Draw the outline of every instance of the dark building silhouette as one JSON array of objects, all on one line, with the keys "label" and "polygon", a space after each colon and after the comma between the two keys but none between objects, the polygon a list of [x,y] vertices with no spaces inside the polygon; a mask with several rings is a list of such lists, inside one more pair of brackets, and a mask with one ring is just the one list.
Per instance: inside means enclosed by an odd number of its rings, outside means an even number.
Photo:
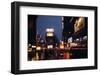
[{"label": "dark building silhouette", "polygon": [[33,15],[28,15],[28,43],[33,44],[35,43],[36,39],[36,22],[37,16]]},{"label": "dark building silhouette", "polygon": [[[72,59],[81,58],[87,58],[88,56],[88,50],[87,49],[83,49],[80,50],[81,47],[82,48],[82,45],[86,46],[84,47],[87,48],[88,43],[87,42],[88,39],[85,40],[82,38],[87,37],[88,37],[88,18],[86,17],[82,18],[83,20],[85,22],[81,23],[81,20],[79,24],[79,18],[80,18],[82,17],[64,17],[62,21],[63,23],[64,28],[63,29],[63,40],[67,42],[68,42],[68,40],[71,36],[72,38],[72,42],[74,42],[78,43],[78,46],[75,48],[79,48],[80,49],[75,50],[73,50],[69,51],[73,54],[71,57]],[[80,25],[79,29],[78,26],[78,25]],[[76,27],[75,25],[76,23]]]}]

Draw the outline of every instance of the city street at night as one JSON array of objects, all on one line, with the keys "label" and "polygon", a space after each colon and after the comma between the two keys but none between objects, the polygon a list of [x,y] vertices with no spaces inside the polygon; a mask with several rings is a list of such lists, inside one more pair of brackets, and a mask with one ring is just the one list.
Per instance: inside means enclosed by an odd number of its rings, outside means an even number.
[{"label": "city street at night", "polygon": [[50,16],[34,15],[28,15],[28,45],[27,43],[28,49],[28,61],[32,61],[37,60],[35,61],[42,60],[51,60],[68,59],[73,59],[88,58],[88,42],[87,44],[88,36],[88,32],[87,28],[88,30],[87,19],[88,21],[87,17],[73,17],[67,16],[69,17],[65,16]]}]

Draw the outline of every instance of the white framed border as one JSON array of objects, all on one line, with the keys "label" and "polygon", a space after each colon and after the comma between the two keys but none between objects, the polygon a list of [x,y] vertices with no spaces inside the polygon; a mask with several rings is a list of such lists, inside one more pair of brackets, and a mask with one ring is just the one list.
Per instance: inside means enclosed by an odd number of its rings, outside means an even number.
[{"label": "white framed border", "polygon": [[[94,66],[94,11],[92,10],[87,10],[79,9],[81,10],[75,9],[64,9],[58,8],[60,9],[55,8],[51,8],[35,7],[21,6],[20,9],[20,24],[19,22],[20,26],[20,54],[19,52],[20,56],[20,68],[18,69],[23,70],[36,69],[40,69],[55,68],[70,67],[75,67],[90,66]],[[56,16],[54,15],[61,16],[81,16],[88,17],[88,59],[79,59],[59,60],[39,61],[27,61],[27,31],[28,33],[27,28],[28,27],[27,24],[28,24],[27,21],[28,23],[27,18],[28,20],[27,16],[28,14],[39,15],[52,15]]]}]

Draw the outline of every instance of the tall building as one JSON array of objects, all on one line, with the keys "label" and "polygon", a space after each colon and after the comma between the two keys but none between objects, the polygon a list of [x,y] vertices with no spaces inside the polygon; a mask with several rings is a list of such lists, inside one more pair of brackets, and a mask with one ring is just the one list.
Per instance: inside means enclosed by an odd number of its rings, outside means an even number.
[{"label": "tall building", "polygon": [[36,38],[36,24],[37,16],[35,15],[28,15],[28,44],[35,44]]},{"label": "tall building", "polygon": [[55,34],[54,33],[54,29],[52,28],[47,28],[46,31],[46,43],[49,45],[53,45],[54,48],[55,44],[59,41],[58,40]]},{"label": "tall building", "polygon": [[[88,20],[87,22],[88,18],[86,17],[63,17],[63,21],[62,19],[63,25],[63,37],[64,41],[68,42],[69,44],[70,42],[70,46],[71,50],[70,51],[72,54],[71,58],[73,59],[76,58],[87,58],[88,56],[88,51],[87,47],[88,41],[87,43],[88,38],[87,40],[88,36]],[[75,46],[73,46],[74,43]],[[76,45],[77,43],[77,47]]]},{"label": "tall building", "polygon": [[48,59],[55,59],[56,57],[56,50],[54,49],[56,45],[56,44],[58,41],[54,33],[54,28],[47,28],[46,31],[46,46],[47,50],[45,52],[45,58]]},{"label": "tall building", "polygon": [[62,21],[63,25],[63,34],[62,32],[63,36],[63,40],[67,42],[69,37],[72,37],[74,32],[74,22],[77,17],[63,17]]}]

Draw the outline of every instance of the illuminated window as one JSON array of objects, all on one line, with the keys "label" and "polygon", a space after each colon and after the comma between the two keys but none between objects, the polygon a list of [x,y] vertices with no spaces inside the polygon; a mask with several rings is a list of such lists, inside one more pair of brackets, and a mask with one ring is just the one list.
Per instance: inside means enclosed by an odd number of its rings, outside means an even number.
[{"label": "illuminated window", "polygon": [[51,32],[49,32],[48,31],[47,36],[51,36],[50,37],[55,35]]},{"label": "illuminated window", "polygon": [[53,45],[48,45],[47,47],[48,49],[52,49],[53,47]]},{"label": "illuminated window", "polygon": [[68,37],[68,43],[71,43],[73,39],[71,36],[69,39]]},{"label": "illuminated window", "polygon": [[48,28],[47,27],[46,32],[54,32],[54,29],[52,28]]}]

